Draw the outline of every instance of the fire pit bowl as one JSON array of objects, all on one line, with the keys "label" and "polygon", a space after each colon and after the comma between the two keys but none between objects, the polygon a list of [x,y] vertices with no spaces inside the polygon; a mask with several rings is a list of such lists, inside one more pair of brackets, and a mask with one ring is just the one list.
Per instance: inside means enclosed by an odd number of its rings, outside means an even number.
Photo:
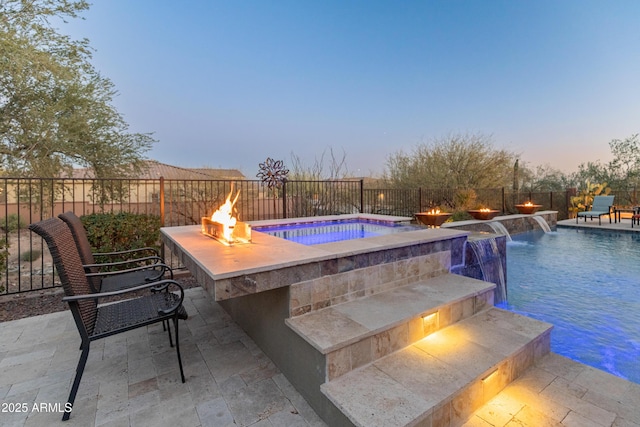
[{"label": "fire pit bowl", "polygon": [[532,214],[539,210],[542,206],[543,205],[534,204],[530,203],[526,203],[524,204],[516,204],[515,206],[519,213],[522,214]]},{"label": "fire pit bowl", "polygon": [[479,220],[490,220],[497,216],[500,212],[499,210],[487,209],[478,209],[474,210],[469,210],[467,211],[474,219]]},{"label": "fire pit bowl", "polygon": [[451,213],[437,212],[422,212],[418,213],[413,214],[418,222],[419,223],[431,227],[439,227],[445,222],[454,214]]}]

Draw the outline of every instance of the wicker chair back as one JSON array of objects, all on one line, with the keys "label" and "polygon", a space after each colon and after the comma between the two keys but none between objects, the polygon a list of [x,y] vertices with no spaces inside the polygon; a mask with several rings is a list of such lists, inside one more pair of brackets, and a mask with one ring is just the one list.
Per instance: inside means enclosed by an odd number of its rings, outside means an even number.
[{"label": "wicker chair back", "polygon": [[[32,224],[28,228],[42,237],[43,237],[49,248],[57,272],[66,296],[84,295],[92,292],[83,268],[81,259],[74,240],[68,226],[61,220],[55,217]],[[82,300],[80,301],[71,301],[69,305],[81,334],[91,335],[95,324],[97,311],[97,302],[93,300]]]}]

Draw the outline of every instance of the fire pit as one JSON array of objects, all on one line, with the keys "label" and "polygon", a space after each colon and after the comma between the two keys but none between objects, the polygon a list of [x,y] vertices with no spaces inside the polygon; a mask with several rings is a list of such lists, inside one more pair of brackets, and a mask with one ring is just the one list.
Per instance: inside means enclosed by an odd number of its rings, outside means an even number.
[{"label": "fire pit", "polygon": [[490,220],[497,216],[500,212],[501,211],[490,209],[485,208],[483,209],[469,210],[467,211],[474,219],[479,220]]},{"label": "fire pit", "polygon": [[206,217],[202,217],[202,225],[201,230],[204,235],[211,237],[228,246],[239,243],[251,243],[251,226],[238,220],[232,213],[236,212],[235,205],[239,196],[239,191],[233,201],[231,202],[232,189],[226,199],[225,203],[218,208],[210,218]]},{"label": "fire pit", "polygon": [[414,215],[417,221],[421,224],[431,227],[438,227],[442,225],[448,219],[452,216],[452,213],[441,212],[435,208],[430,211],[426,212],[415,213]]},{"label": "fire pit", "polygon": [[532,214],[542,207],[542,205],[534,204],[533,203],[529,201],[529,202],[522,204],[516,204],[515,206],[521,215],[522,214]]}]

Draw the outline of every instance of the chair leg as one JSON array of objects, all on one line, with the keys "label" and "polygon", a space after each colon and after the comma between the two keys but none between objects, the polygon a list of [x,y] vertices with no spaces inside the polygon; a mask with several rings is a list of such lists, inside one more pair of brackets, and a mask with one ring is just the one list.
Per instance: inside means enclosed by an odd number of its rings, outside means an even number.
[{"label": "chair leg", "polygon": [[76,374],[67,403],[64,414],[63,413],[62,421],[67,421],[70,416],[83,373],[88,357],[90,346],[90,342],[87,342],[82,351],[76,370]]},{"label": "chair leg", "polygon": [[185,383],[185,378],[183,370],[179,344],[179,331],[178,324],[179,320],[177,316],[177,314],[173,319],[175,329],[175,333],[176,349],[178,359],[180,370],[182,383]]},{"label": "chair leg", "polygon": [[[174,347],[174,346],[172,338],[171,328],[170,327],[166,327],[168,328],[166,329],[168,333],[170,343],[170,347]],[[164,322],[163,320],[163,324],[164,326]],[[168,324],[168,319],[167,322]],[[176,338],[177,340],[177,337]]]}]

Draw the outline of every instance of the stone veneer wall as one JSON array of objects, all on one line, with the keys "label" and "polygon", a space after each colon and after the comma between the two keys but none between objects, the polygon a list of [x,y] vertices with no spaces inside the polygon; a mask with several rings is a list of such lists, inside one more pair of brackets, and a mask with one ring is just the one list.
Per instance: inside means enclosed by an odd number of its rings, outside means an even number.
[{"label": "stone veneer wall", "polygon": [[[363,291],[372,293],[381,291],[378,287],[388,286],[378,280],[400,281],[405,269],[415,270],[414,264],[401,262],[443,252],[450,252],[448,266],[462,264],[466,235],[441,240],[413,243],[403,246],[375,248],[368,252],[349,255],[339,255],[334,258],[260,272],[245,274],[225,279],[214,280],[202,274],[196,277],[204,288],[219,301],[311,281],[316,282],[321,289],[311,299],[307,298],[304,290],[300,290],[297,315],[316,309],[335,304],[341,298],[345,301],[356,293]],[[365,284],[369,283],[372,278],[376,280],[374,285],[359,285],[360,275],[364,276]],[[336,284],[342,290],[330,290],[329,282]],[[371,278],[363,273],[372,273]],[[330,279],[334,276],[339,276],[339,279]],[[198,272],[198,267],[191,271]],[[396,262],[398,266],[396,275]]]},{"label": "stone veneer wall", "polygon": [[407,284],[443,274],[448,273],[451,267],[451,250],[439,252],[357,269],[345,272],[296,283],[290,286],[290,316],[293,317],[365,296],[387,291]]},{"label": "stone veneer wall", "polygon": [[488,222],[500,222],[507,230],[511,235],[536,230],[541,230],[541,225],[532,217],[537,216],[542,217],[553,230],[557,224],[557,211],[544,211],[533,215],[511,215],[500,217],[491,221],[474,220],[446,223],[445,228],[461,229],[473,231],[495,233]]}]

